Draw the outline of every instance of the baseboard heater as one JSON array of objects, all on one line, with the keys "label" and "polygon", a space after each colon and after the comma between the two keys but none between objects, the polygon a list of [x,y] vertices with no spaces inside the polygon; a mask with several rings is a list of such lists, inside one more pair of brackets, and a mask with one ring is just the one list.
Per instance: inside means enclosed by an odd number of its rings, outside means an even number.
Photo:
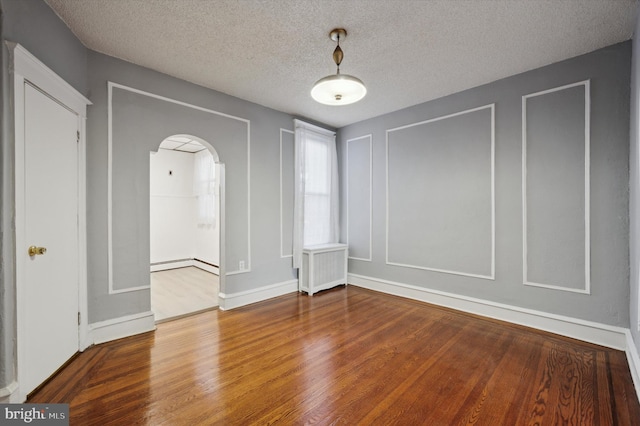
[{"label": "baseboard heater", "polygon": [[347,269],[348,245],[344,244],[335,243],[303,247],[303,252],[299,278],[299,291],[305,292],[310,296],[319,291],[334,287],[343,284],[347,284]]},{"label": "baseboard heater", "polygon": [[219,268],[219,265],[218,265],[211,263],[205,261],[197,258],[194,258],[193,260],[210,266],[215,268]]},{"label": "baseboard heater", "polygon": [[196,261],[217,268],[220,266],[205,261],[197,258],[184,258],[186,259],[181,259],[166,261],[156,262],[149,264],[152,266],[164,265],[183,262]]},{"label": "baseboard heater", "polygon": [[150,264],[150,272],[156,272],[166,270],[183,268],[185,267],[194,266],[198,268],[217,275],[219,274],[219,266],[196,258],[188,258],[184,259],[180,259],[168,261],[156,262]]}]

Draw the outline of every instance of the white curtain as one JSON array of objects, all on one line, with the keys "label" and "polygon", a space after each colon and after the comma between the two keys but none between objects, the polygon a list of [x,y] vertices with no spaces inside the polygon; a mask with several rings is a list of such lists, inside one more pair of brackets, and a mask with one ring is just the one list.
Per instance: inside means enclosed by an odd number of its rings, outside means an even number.
[{"label": "white curtain", "polygon": [[302,247],[321,244],[338,242],[339,236],[338,174],[335,133],[295,119],[295,159],[294,192],[293,268],[300,268],[302,261]]},{"label": "white curtain", "polygon": [[198,226],[215,226],[215,165],[212,154],[206,150],[195,153],[194,174],[194,194],[196,198],[197,209],[197,222]]}]

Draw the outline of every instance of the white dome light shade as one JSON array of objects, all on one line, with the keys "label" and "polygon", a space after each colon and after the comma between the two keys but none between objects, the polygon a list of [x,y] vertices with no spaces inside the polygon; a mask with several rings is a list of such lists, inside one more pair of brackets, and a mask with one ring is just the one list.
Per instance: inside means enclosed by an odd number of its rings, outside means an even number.
[{"label": "white dome light shade", "polygon": [[353,76],[340,74],[340,65],[345,55],[340,47],[340,40],[345,38],[347,34],[346,30],[342,28],[336,28],[330,32],[329,36],[331,40],[336,41],[337,45],[333,53],[333,59],[337,66],[337,73],[323,78],[317,81],[314,85],[311,91],[311,95],[314,100],[320,103],[333,106],[346,105],[354,103],[362,99],[366,95],[367,90],[363,82],[359,79]]},{"label": "white dome light shade", "polygon": [[322,78],[315,83],[311,91],[311,95],[317,102],[328,105],[347,105],[361,100],[366,94],[367,90],[363,82],[359,79],[349,75],[337,74]]}]

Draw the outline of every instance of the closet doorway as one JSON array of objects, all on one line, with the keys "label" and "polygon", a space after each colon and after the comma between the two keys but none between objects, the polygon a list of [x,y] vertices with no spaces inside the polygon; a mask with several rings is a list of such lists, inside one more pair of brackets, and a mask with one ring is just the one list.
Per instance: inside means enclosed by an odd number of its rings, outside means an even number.
[{"label": "closet doorway", "polygon": [[205,141],[193,136],[180,134],[171,136],[162,141],[157,152],[150,152],[150,239],[151,307],[157,323],[216,308],[218,304],[220,260],[220,167],[217,154]]}]

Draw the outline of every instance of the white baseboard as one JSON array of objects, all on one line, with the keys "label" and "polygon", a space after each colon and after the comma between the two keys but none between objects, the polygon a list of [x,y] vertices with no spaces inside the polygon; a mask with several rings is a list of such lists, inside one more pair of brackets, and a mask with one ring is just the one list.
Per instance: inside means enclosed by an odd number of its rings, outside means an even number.
[{"label": "white baseboard", "polygon": [[219,294],[219,308],[222,310],[228,310],[280,296],[286,294],[298,291],[298,280],[291,280],[284,282],[278,283],[242,292],[228,294],[222,293]]},{"label": "white baseboard", "polygon": [[98,344],[151,331],[155,330],[155,318],[153,312],[150,311],[94,323],[89,325],[89,337],[93,344]]},{"label": "white baseboard", "polygon": [[193,266],[216,275],[219,275],[219,268],[203,262],[196,259],[184,259],[186,260],[181,260],[165,262],[150,265],[150,272],[155,272],[168,270],[181,268]]},{"label": "white baseboard", "polygon": [[19,387],[18,383],[15,381],[13,381],[6,386],[0,389],[0,404],[15,403],[20,403],[24,402],[24,398],[20,396],[20,392],[18,391]]},{"label": "white baseboard", "polygon": [[627,359],[638,399],[640,400],[640,355],[633,339],[632,333],[628,330],[626,332],[627,344],[626,351]]},{"label": "white baseboard", "polygon": [[[80,346],[81,351],[94,344],[98,344],[150,331],[155,330],[155,320],[153,312],[149,311],[143,313],[131,315],[90,324],[88,327],[88,333],[82,339]],[[0,403],[23,403],[26,399],[26,395],[20,395],[18,383],[14,381],[5,387],[0,389]]]},{"label": "white baseboard", "polygon": [[626,350],[628,345],[626,333],[627,329],[539,311],[508,305],[406,284],[353,274],[348,274],[348,284],[357,286],[385,293],[408,298],[454,309],[461,311],[525,326],[604,346],[620,350]]}]

